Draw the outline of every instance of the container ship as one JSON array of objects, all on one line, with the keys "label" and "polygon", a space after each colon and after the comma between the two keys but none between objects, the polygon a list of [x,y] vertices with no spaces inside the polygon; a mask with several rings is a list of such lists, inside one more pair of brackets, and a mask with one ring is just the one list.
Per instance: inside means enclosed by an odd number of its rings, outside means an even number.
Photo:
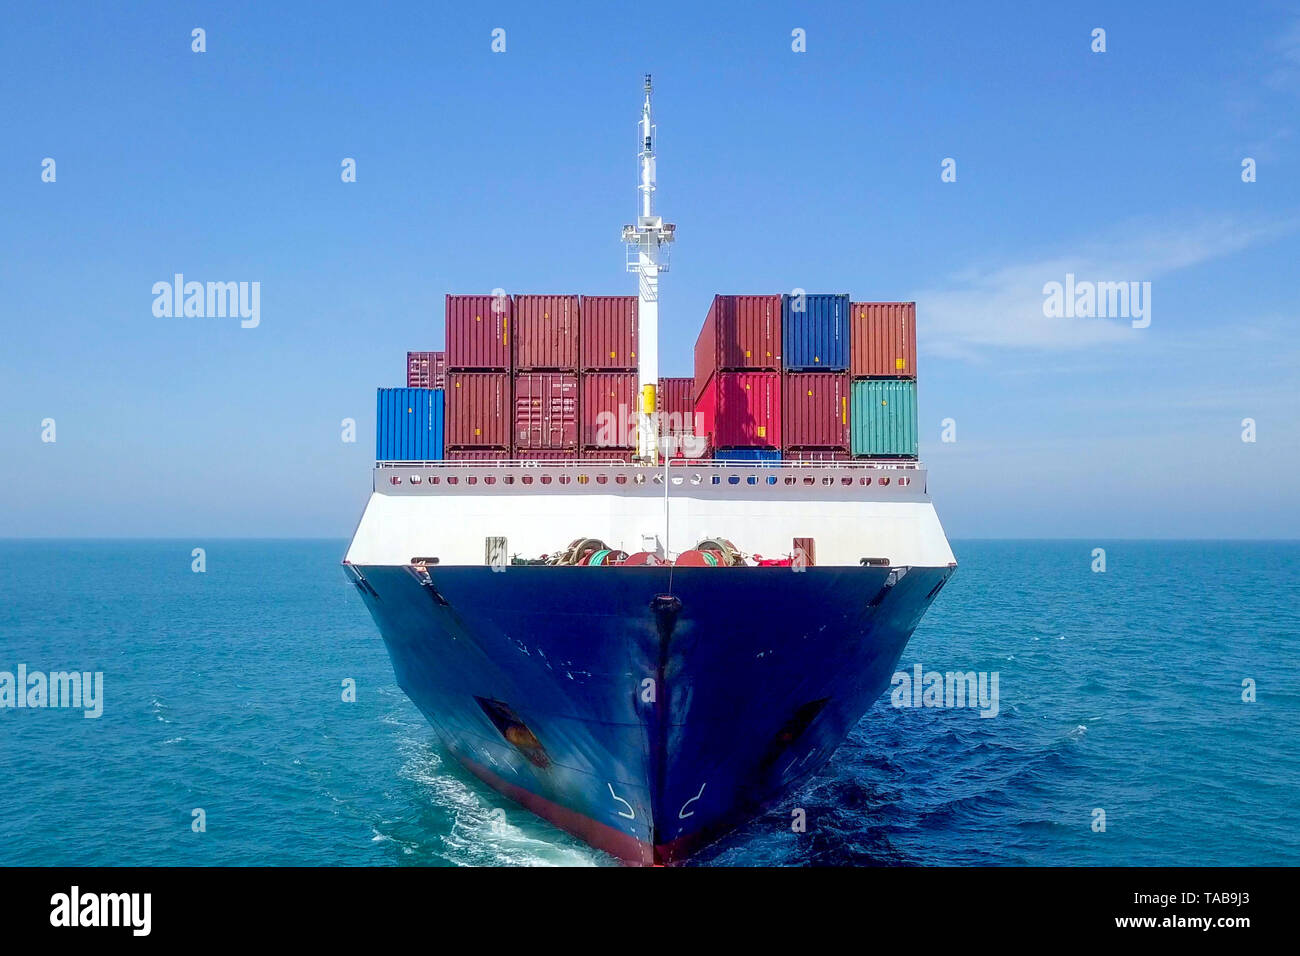
[{"label": "container ship", "polygon": [[782,799],[821,768],[890,682],[908,638],[957,567],[927,490],[927,473],[917,456],[915,303],[854,301],[848,294],[717,295],[695,342],[693,377],[658,378],[658,292],[676,230],[655,213],[655,133],[647,75],[638,132],[638,216],[621,231],[637,295],[447,295],[445,352],[409,352],[406,387],[378,389],[374,486],[343,564],[383,636],[399,685],[429,721],[444,749],[493,789],[593,846],[633,865],[675,864]]}]

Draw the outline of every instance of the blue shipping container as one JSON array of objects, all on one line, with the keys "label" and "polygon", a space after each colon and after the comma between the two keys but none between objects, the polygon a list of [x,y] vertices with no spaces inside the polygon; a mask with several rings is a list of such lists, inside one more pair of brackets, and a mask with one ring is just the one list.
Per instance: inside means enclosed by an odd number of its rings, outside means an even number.
[{"label": "blue shipping container", "polygon": [[850,295],[846,294],[806,294],[802,296],[782,295],[782,353],[783,367],[787,370],[817,370],[840,371],[849,369],[851,335],[850,330]]},{"label": "blue shipping container", "polygon": [[718,449],[713,454],[713,459],[722,462],[747,464],[779,462],[783,459],[780,450],[760,449]]},{"label": "blue shipping container", "polygon": [[376,436],[376,461],[426,461],[441,460],[444,456],[444,391],[440,389],[414,388],[379,388],[377,393]]}]

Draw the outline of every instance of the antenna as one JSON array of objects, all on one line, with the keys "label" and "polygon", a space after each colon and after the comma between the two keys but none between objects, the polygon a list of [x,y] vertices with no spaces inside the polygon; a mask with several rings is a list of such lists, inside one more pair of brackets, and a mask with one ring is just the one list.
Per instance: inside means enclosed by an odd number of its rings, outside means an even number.
[{"label": "antenna", "polygon": [[656,187],[655,150],[655,128],[651,116],[652,77],[647,73],[644,77],[644,100],[638,130],[639,206],[636,224],[623,226],[622,237],[626,247],[626,268],[638,275],[639,320],[638,351],[639,395],[637,457],[656,463],[658,456],[658,434],[655,426],[656,394],[658,375],[657,344],[659,273],[669,271],[669,244],[675,239],[675,225],[663,222],[662,217],[653,214],[653,197]]}]

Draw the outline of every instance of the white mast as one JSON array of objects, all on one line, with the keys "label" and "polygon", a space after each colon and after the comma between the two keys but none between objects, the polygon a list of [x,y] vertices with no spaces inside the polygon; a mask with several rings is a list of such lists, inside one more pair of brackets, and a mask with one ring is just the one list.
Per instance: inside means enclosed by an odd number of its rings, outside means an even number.
[{"label": "white mast", "polygon": [[653,214],[652,199],[656,184],[654,137],[655,129],[651,119],[652,76],[646,74],[644,80],[644,100],[639,128],[639,206],[636,224],[623,226],[622,237],[627,246],[627,270],[639,274],[639,326],[638,349],[639,391],[637,454],[640,459],[658,461],[658,437],[654,422],[658,373],[658,294],[659,274],[669,270],[669,243],[674,240],[675,225],[663,223],[662,217]]}]

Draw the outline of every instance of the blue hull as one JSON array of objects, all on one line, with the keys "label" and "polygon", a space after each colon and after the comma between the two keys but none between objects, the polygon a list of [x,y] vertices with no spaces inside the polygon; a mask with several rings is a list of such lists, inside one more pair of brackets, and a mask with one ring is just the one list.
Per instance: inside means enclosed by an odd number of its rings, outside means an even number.
[{"label": "blue hull", "polygon": [[900,577],[885,567],[738,568],[432,567],[427,574],[400,566],[347,567],[386,641],[399,685],[423,712],[447,749],[490,786],[585,841],[628,862],[650,864],[678,861],[777,800],[821,767],[890,681],[908,638],[954,568],[911,568]]}]

